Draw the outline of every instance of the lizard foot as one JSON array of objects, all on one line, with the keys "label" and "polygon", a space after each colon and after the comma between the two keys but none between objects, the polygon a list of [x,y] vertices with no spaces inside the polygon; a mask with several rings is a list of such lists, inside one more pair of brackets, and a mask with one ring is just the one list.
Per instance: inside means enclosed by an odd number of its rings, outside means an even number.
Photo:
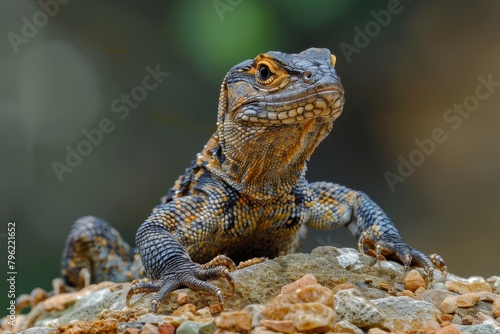
[{"label": "lizard foot", "polygon": [[380,256],[393,256],[403,263],[404,267],[403,281],[406,276],[411,264],[422,267],[426,273],[425,278],[427,286],[433,283],[434,279],[434,265],[442,272],[442,281],[446,280],[447,270],[446,265],[442,257],[436,254],[428,256],[421,252],[409,246],[402,241],[399,236],[383,234],[376,235],[376,233],[371,231],[365,231],[361,233],[358,243],[359,251],[364,255],[365,245],[370,249],[375,250],[375,256],[380,268]]},{"label": "lizard foot", "polygon": [[219,287],[204,280],[215,278],[223,278],[227,280],[233,294],[234,290],[234,282],[229,272],[235,270],[235,263],[224,255],[220,255],[203,265],[194,263],[189,268],[185,268],[182,272],[170,273],[162,276],[158,279],[153,281],[148,281],[142,280],[134,283],[128,292],[126,298],[126,304],[130,307],[130,301],[133,295],[140,293],[156,292],[151,302],[152,311],[158,314],[158,307],[163,302],[170,292],[176,289],[180,286],[185,286],[194,290],[199,290],[212,293],[217,296],[219,303],[223,307],[224,300],[222,292]]}]

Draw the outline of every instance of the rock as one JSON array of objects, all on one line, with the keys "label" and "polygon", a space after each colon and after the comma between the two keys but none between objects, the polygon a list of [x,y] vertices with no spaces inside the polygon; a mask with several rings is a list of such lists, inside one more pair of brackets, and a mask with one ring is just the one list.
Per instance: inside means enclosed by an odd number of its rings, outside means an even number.
[{"label": "rock", "polygon": [[492,312],[495,317],[500,317],[500,298],[494,301],[492,307]]},{"label": "rock", "polygon": [[386,314],[386,319],[383,324],[383,326],[388,328],[392,331],[397,332],[405,332],[413,330],[418,330],[435,331],[441,328],[441,327],[437,321],[437,317],[439,314],[439,310],[432,304],[428,302],[418,300],[414,300],[408,297],[388,297],[371,301]]},{"label": "rock", "polygon": [[152,313],[148,313],[141,316],[137,319],[137,322],[142,322],[147,323],[145,322],[152,323],[163,323],[161,322],[165,321],[165,316]]},{"label": "rock", "polygon": [[457,326],[461,332],[465,333],[476,334],[499,334],[500,332],[500,328],[490,323],[486,322],[484,323],[475,325],[465,326]]},{"label": "rock", "polygon": [[346,320],[356,326],[361,328],[372,327],[383,323],[385,317],[384,313],[371,302],[364,297],[358,290],[354,289],[340,290],[335,296],[335,310],[339,316],[339,320]]},{"label": "rock", "polygon": [[265,319],[260,322],[261,325],[270,330],[287,334],[292,334],[296,332],[296,329],[294,325],[292,320],[273,320]]},{"label": "rock", "polygon": [[242,309],[247,312],[251,315],[252,319],[252,327],[255,327],[259,325],[260,321],[264,319],[262,312],[264,308],[264,306],[260,304],[251,304]]},{"label": "rock", "polygon": [[80,321],[67,324],[59,326],[54,333],[59,334],[72,334],[89,333],[93,333],[114,334],[118,332],[118,323],[115,319],[103,321],[102,320],[94,321]]},{"label": "rock", "polygon": [[453,314],[453,319],[449,322],[452,324],[458,325],[461,324],[462,320],[459,316],[455,314],[454,316]]},{"label": "rock", "polygon": [[[453,313],[456,308],[451,312],[450,312],[448,308],[446,311],[442,308],[444,300],[448,297],[451,296],[455,297],[457,295],[456,294],[447,290],[441,290],[431,289],[425,291],[416,298],[419,300],[425,301],[431,303],[443,312],[445,313]],[[456,305],[456,300],[454,302]]]},{"label": "rock", "polygon": [[492,289],[490,285],[484,281],[473,280],[472,282],[452,281],[448,281],[444,284],[449,290],[461,294],[476,292],[492,292]]},{"label": "rock", "polygon": [[486,280],[490,285],[495,292],[496,290],[496,293],[500,293],[500,276],[492,276]]},{"label": "rock", "polygon": [[[27,334],[49,334],[54,333],[54,328],[48,327],[33,327],[18,333]],[[5,332],[6,334],[9,333],[13,333],[11,332]]]},{"label": "rock", "polygon": [[188,313],[195,314],[196,312],[196,307],[192,304],[186,304],[181,306],[172,312],[172,316],[181,316],[184,314]]},{"label": "rock", "polygon": [[251,334],[277,334],[277,332],[270,330],[262,326],[257,326],[252,330]]},{"label": "rock", "polygon": [[498,323],[495,319],[490,316],[485,314],[482,312],[478,312],[476,316],[477,320],[483,322],[487,321],[495,325],[500,327],[500,323]]},{"label": "rock", "polygon": [[159,332],[158,327],[150,323],[146,323],[143,328],[140,334],[159,334]]},{"label": "rock", "polygon": [[407,289],[413,292],[420,288],[426,289],[426,284],[424,279],[417,270],[411,270],[408,274],[405,280],[405,284],[406,288]]},{"label": "rock", "polygon": [[440,316],[441,320],[439,321],[445,322],[449,322],[453,320],[454,316],[455,315],[445,313]]},{"label": "rock", "polygon": [[337,322],[334,327],[334,331],[340,333],[359,334],[363,334],[363,331],[349,322],[345,320],[340,320],[342,321]]},{"label": "rock", "polygon": [[281,293],[283,294],[292,292],[307,285],[316,284],[317,284],[317,280],[315,276],[311,274],[307,274],[304,276],[296,281],[286,285],[281,288]]},{"label": "rock", "polygon": [[456,299],[456,303],[458,307],[471,307],[475,305],[481,298],[480,294],[476,292],[477,293],[466,293],[457,297]]},{"label": "rock", "polygon": [[[333,329],[335,322],[346,320],[334,310],[336,295],[341,296],[347,288],[353,290],[351,299],[360,298],[362,307],[377,308],[378,304],[389,298],[402,303],[390,311],[395,313],[379,326],[387,331],[390,327],[384,324],[396,323],[396,316],[402,328],[417,328],[416,324],[423,323],[429,331],[438,330],[435,317],[431,325],[425,322],[427,315],[414,315],[425,307],[429,315],[441,308],[446,298],[457,294],[448,290],[448,286],[464,295],[470,293],[479,293],[480,299],[474,306],[466,308],[455,306],[455,314],[450,323],[460,323],[463,317],[470,314],[475,317],[480,312],[484,313],[485,322],[497,321],[486,318],[498,315],[497,295],[500,279],[492,278],[486,280],[476,277],[466,280],[450,274],[453,284],[435,283],[428,291],[422,286],[416,288],[415,292],[405,291],[402,282],[404,270],[400,263],[382,260],[379,267],[373,257],[363,255],[352,249],[339,249],[332,247],[318,247],[309,254],[295,253],[251,265],[230,273],[235,282],[235,290],[232,294],[225,280],[212,280],[223,292],[225,300],[224,305],[225,310],[244,310],[250,315],[252,328],[263,333],[270,332],[271,328],[259,325],[266,311],[274,316],[270,320],[287,321],[313,331],[322,332]],[[79,291],[53,297],[41,302],[27,315],[18,315],[16,332],[36,325],[44,334],[47,328],[82,322],[94,323],[108,319],[117,319],[120,331],[129,330],[135,332],[143,329],[145,323],[159,325],[169,323],[182,332],[198,333],[204,331],[212,333],[217,330],[211,315],[222,312],[216,296],[206,292],[180,289],[168,295],[159,308],[159,315],[150,314],[153,293],[138,294],[133,296],[129,309],[125,304],[125,296],[132,284],[104,282]],[[285,283],[307,281],[313,283],[312,274],[320,284],[307,284],[286,294],[279,294]],[[167,316],[180,307],[182,303],[185,313],[178,317]],[[404,297],[387,297],[398,292]],[[379,308],[384,312],[374,311],[378,315],[386,313],[386,309]],[[403,315],[407,306],[410,316]],[[377,331],[366,326],[364,330]],[[230,331],[220,328],[219,333]],[[442,321],[444,327],[448,323]],[[412,284],[410,279],[407,284]]]},{"label": "rock", "polygon": [[377,328],[372,328],[366,333],[369,334],[386,334],[389,333],[381,329]]},{"label": "rock", "polygon": [[[362,255],[354,249],[327,247],[320,247],[313,250],[311,254],[295,253],[258,263],[231,273],[235,283],[235,292],[231,294],[227,283],[222,280],[212,281],[221,288],[225,297],[224,308],[232,310],[241,310],[245,305],[260,303],[266,303],[279,294],[284,282],[292,282],[307,274],[311,274],[326,287],[333,287],[342,283],[356,283],[367,298],[378,298],[385,297],[387,293],[377,288],[381,282],[392,282],[395,277],[402,277],[403,269],[401,265],[387,261],[383,261],[381,270],[373,264],[377,263],[374,258]],[[26,317],[24,322],[13,330],[17,331],[35,326],[44,326],[57,318],[60,325],[73,320],[93,320],[102,310],[121,311],[126,309],[125,296],[131,285],[130,283],[119,283],[103,282],[75,293],[65,294],[53,299],[49,298],[36,306]],[[218,301],[215,295],[188,289],[179,289],[174,293],[170,294],[159,307],[159,314],[169,314],[179,307],[178,300],[180,294],[185,293],[192,304],[198,309],[206,307],[218,307]],[[131,300],[131,308],[150,310],[153,293],[135,294]],[[362,283],[366,281],[371,283]]]},{"label": "rock", "polygon": [[449,296],[447,296],[443,301],[441,305],[441,310],[445,313],[454,314],[458,306],[457,303],[457,296],[451,295]]},{"label": "rock", "polygon": [[187,303],[188,297],[186,293],[184,292],[180,292],[182,293],[178,293],[177,302],[177,304],[181,306]]},{"label": "rock", "polygon": [[232,331],[249,331],[251,328],[252,319],[251,315],[247,312],[243,311],[235,311],[233,312],[223,312],[220,316],[215,319],[215,325],[220,328]]},{"label": "rock", "polygon": [[145,324],[146,323],[132,322],[128,322],[124,323],[119,323],[118,328],[118,333],[131,334],[139,334],[142,330]]},{"label": "rock", "polygon": [[336,285],[332,290],[333,294],[335,295],[338,291],[343,290],[351,289],[353,288],[357,289],[359,288],[355,285],[350,283],[343,283]]},{"label": "rock", "polygon": [[176,328],[175,326],[170,323],[166,322],[159,324],[158,329],[159,334],[175,334]]},{"label": "rock", "polygon": [[435,334],[460,334],[460,330],[454,325],[449,325],[447,326],[446,326],[437,331]]},{"label": "rock", "polygon": [[141,334],[141,329],[137,328],[125,328],[122,333],[119,330],[119,333],[128,334]]},{"label": "rock", "polygon": [[[319,284],[314,284],[299,289],[292,293],[284,294],[280,294],[269,303],[262,311],[265,316],[271,319],[278,320],[284,320],[286,315],[293,309],[298,309],[293,305],[304,303],[304,304],[311,303],[318,303],[330,308],[333,308],[334,299],[333,292],[329,289]],[[310,306],[317,308],[316,306]]]},{"label": "rock", "polygon": [[336,313],[332,308],[318,302],[313,302],[311,303],[306,303],[292,304],[289,313],[284,316],[284,320],[292,320],[294,325],[299,331],[303,331],[321,333],[327,332],[332,329],[336,318]]},{"label": "rock", "polygon": [[313,285],[309,285],[295,291],[297,297],[300,301],[305,303],[310,302],[318,302],[330,307],[333,307],[334,303],[334,295],[332,290],[319,284],[315,284]]},{"label": "rock", "polygon": [[197,310],[195,314],[200,317],[203,318],[209,318],[211,317],[210,308],[208,307],[207,307]]},{"label": "rock", "polygon": [[184,322],[176,329],[176,334],[210,334],[214,333],[217,329],[217,328],[213,321],[212,321],[201,323],[189,320]]}]

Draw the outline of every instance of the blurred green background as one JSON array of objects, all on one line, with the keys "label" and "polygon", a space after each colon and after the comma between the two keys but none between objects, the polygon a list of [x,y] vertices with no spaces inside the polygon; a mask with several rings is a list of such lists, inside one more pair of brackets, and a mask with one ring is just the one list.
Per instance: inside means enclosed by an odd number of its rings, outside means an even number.
[{"label": "blurred green background", "polygon": [[[439,253],[446,259],[450,272],[463,276],[479,275],[484,276],[500,275],[499,251],[500,225],[500,86],[475,108],[456,130],[443,120],[446,110],[474,95],[479,76],[500,82],[500,2],[490,1],[384,1],[260,1],[242,0],[137,2],[124,0],[70,1],[62,5],[54,1],[3,0],[0,5],[0,194],[0,250],[0,274],[4,283],[7,270],[7,222],[16,221],[17,294],[30,292],[37,285],[49,290],[52,278],[58,276],[61,251],[73,220],[88,213],[107,219],[132,244],[136,229],[206,142],[214,129],[220,84],[226,72],[236,63],[272,49],[294,54],[312,46],[329,48],[337,57],[337,69],[346,90],[346,105],[330,136],[320,145],[309,163],[308,180],[331,180],[368,193],[392,218],[406,242],[426,253]],[[110,118],[114,128],[71,173],[64,173],[60,183],[52,167],[54,160],[64,164],[67,144],[74,149],[85,138],[81,131],[96,129],[103,118]],[[403,183],[397,183],[392,192],[383,174],[387,171],[397,173],[400,155],[407,159],[417,147],[414,141],[428,139],[435,128],[443,128],[447,137]],[[170,74],[121,120],[110,105],[141,84],[149,66]],[[356,247],[356,241],[345,231],[310,231],[304,251],[319,245]],[[8,305],[3,283],[0,301]],[[363,40],[358,33],[367,29],[370,36]],[[389,17],[381,15],[390,9],[398,12]],[[51,15],[43,15],[41,3]]]}]

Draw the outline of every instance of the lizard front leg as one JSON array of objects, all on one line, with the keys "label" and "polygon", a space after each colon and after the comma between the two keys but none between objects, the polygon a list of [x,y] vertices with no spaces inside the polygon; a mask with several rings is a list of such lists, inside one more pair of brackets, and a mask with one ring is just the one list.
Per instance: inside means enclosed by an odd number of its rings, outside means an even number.
[{"label": "lizard front leg", "polygon": [[133,294],[148,292],[157,292],[152,300],[152,312],[157,313],[158,307],[171,291],[181,286],[186,286],[194,290],[200,290],[210,292],[217,295],[219,301],[222,305],[224,300],[221,289],[206,280],[212,278],[225,278],[233,290],[234,284],[229,272],[235,269],[234,263],[227,257],[223,255],[219,255],[209,262],[203,265],[193,262],[185,246],[191,245],[201,252],[199,248],[212,247],[207,240],[207,236],[210,232],[210,214],[206,212],[203,198],[196,196],[187,196],[167,203],[156,208],[152,215],[141,225],[136,234],[136,242],[144,267],[146,275],[151,278],[152,282],[140,281],[132,286],[127,295],[127,306]]},{"label": "lizard front leg", "polygon": [[343,225],[357,238],[360,252],[364,254],[365,247],[375,250],[377,261],[379,261],[380,255],[397,257],[404,265],[405,276],[411,264],[423,267],[427,275],[429,282],[433,282],[434,266],[438,267],[443,273],[443,280],[446,275],[446,266],[442,257],[436,254],[428,256],[404,243],[401,238],[396,228],[390,219],[382,209],[365,194],[336,184],[325,182],[316,182],[308,185],[308,194],[311,201],[309,205],[310,209],[310,218],[306,225],[321,229],[332,229]]}]

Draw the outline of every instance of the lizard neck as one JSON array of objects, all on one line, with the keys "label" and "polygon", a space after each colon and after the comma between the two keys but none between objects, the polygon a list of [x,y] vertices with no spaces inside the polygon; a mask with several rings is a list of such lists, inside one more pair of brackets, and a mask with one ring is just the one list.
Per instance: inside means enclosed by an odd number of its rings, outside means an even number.
[{"label": "lizard neck", "polygon": [[300,183],[306,170],[306,164],[314,150],[330,131],[333,123],[327,119],[316,118],[306,122],[286,126],[272,127],[266,126],[258,127],[241,124],[223,124],[209,141],[199,157],[201,163],[212,173],[219,177],[246,196],[260,200],[268,200],[288,194]]}]

